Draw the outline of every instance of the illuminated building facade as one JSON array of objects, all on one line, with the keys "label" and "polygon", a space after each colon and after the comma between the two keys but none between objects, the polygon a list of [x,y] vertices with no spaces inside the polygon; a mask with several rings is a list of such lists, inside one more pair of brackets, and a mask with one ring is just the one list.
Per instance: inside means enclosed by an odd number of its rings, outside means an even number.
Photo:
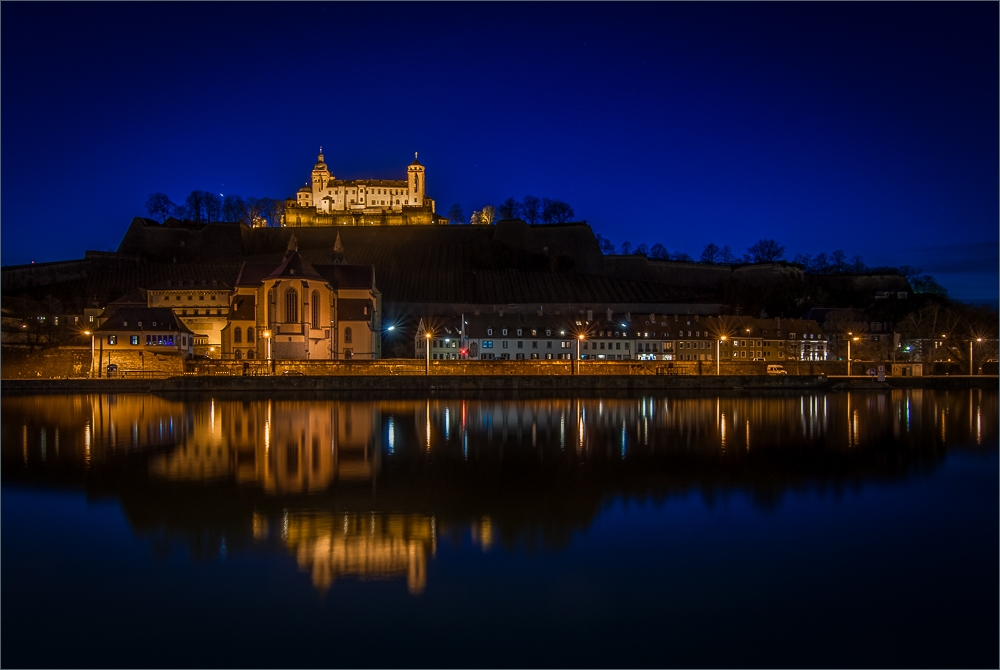
[{"label": "illuminated building facade", "polygon": [[[381,357],[381,294],[375,286],[374,267],[348,265],[337,262],[326,265],[313,265],[306,261],[298,251],[294,236],[282,261],[277,264],[244,262],[237,280],[222,337],[222,353],[224,358],[239,360],[282,359],[289,360],[373,360]],[[338,236],[331,261],[341,260],[343,255]]]},{"label": "illuminated building facade", "polygon": [[299,189],[295,197],[286,200],[285,226],[368,225],[427,225],[447,223],[447,218],[435,215],[435,201],[426,195],[426,171],[415,155],[414,161],[407,167],[406,180],[338,180],[330,171],[324,159],[321,147],[308,184]]}]

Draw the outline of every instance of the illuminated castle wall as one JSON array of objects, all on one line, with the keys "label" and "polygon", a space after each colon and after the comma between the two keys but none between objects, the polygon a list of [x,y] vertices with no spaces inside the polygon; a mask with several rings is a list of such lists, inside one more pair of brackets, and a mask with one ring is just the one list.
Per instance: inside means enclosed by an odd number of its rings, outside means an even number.
[{"label": "illuminated castle wall", "polygon": [[426,171],[415,155],[414,161],[407,167],[407,177],[403,180],[345,180],[336,178],[325,163],[322,146],[311,175],[311,182],[299,189],[295,197],[287,199],[284,226],[370,225],[430,225],[447,223],[447,218],[435,215],[435,201],[426,196]]}]

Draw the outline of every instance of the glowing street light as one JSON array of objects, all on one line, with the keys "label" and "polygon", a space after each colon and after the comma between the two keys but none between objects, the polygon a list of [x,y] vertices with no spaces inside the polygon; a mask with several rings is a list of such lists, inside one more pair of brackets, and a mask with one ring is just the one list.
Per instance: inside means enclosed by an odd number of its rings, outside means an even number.
[{"label": "glowing street light", "polygon": [[425,362],[425,375],[429,376],[430,342],[432,335],[430,332],[425,332],[425,353],[426,357]]},{"label": "glowing street light", "polygon": [[[970,352],[969,359],[969,373],[971,377],[974,374],[973,359],[973,340],[970,340],[969,345]],[[980,343],[982,342],[982,338],[976,338],[975,342]]]},{"label": "glowing street light", "polygon": [[849,337],[847,343],[847,376],[850,377],[851,375],[851,344],[852,340],[857,342],[860,338],[852,335],[854,334],[850,332],[848,333]]},{"label": "glowing street light", "polygon": [[575,375],[578,371],[580,363],[580,356],[581,344],[584,340],[584,335],[579,333],[577,341],[577,348],[576,365],[574,368],[574,373]]},{"label": "glowing street light", "polygon": [[727,340],[727,335],[722,335],[717,341],[716,361],[717,365],[717,376],[721,376],[721,364],[720,351],[721,343]]}]

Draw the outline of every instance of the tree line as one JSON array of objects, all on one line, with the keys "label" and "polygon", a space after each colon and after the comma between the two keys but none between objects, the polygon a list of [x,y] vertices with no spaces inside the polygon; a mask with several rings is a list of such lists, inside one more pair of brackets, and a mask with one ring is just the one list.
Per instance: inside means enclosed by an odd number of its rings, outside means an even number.
[{"label": "tree line", "polygon": [[[899,274],[908,280],[915,292],[945,294],[946,290],[931,276],[922,273],[922,269],[907,265],[897,266],[868,266],[859,253],[849,258],[844,251],[838,249],[829,253],[821,252],[815,255],[798,253],[790,263],[800,265],[808,274]],[[772,239],[761,239],[749,247],[743,255],[737,256],[728,245],[720,247],[714,243],[707,244],[697,262],[705,264],[742,264],[765,263],[784,261],[786,247]],[[595,234],[601,250],[605,255],[636,255],[658,260],[669,260],[695,262],[694,258],[682,250],[671,253],[660,243],[649,246],[643,242],[635,247],[628,241],[623,242],[620,247],[601,235]]]},{"label": "tree line", "polygon": [[221,222],[242,223],[250,227],[280,226],[285,213],[285,202],[279,199],[250,197],[244,198],[238,195],[218,195],[208,191],[194,190],[186,198],[183,205],[174,204],[165,193],[157,193],[151,194],[145,205],[148,214],[162,223],[170,217],[195,223]]},{"label": "tree line", "polygon": [[[530,224],[542,223],[547,224],[569,222],[575,215],[573,208],[567,203],[557,199],[541,198],[528,194],[520,201],[510,196],[498,206],[487,204],[481,209],[473,211],[467,223],[474,225],[490,225],[499,220],[520,219]],[[451,224],[466,224],[463,207],[456,203],[451,206],[448,216]]]}]

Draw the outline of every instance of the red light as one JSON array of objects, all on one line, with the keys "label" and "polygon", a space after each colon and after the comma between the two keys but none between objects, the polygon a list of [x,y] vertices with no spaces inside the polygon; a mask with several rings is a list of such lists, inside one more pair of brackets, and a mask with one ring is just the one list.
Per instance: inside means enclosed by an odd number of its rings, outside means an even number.
[{"label": "red light", "polygon": [[461,355],[467,355],[468,351],[468,350],[464,348],[460,350]]}]

